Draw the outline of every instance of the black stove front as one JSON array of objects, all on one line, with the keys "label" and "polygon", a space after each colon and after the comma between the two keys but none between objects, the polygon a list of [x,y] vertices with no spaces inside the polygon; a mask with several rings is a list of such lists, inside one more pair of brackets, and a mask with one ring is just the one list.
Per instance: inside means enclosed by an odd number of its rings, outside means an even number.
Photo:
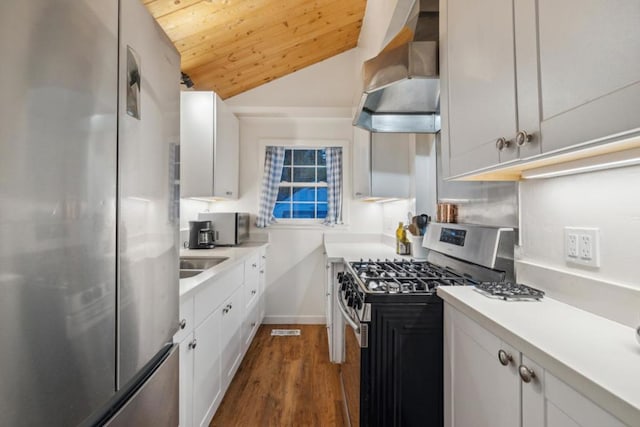
[{"label": "black stove front", "polygon": [[341,372],[345,397],[352,426],[406,426],[419,425],[439,427],[443,425],[443,333],[442,328],[443,302],[436,294],[437,286],[474,284],[471,280],[450,270],[425,262],[387,261],[361,261],[348,264],[343,275],[339,276],[340,288],[339,304],[345,320],[345,360]]}]

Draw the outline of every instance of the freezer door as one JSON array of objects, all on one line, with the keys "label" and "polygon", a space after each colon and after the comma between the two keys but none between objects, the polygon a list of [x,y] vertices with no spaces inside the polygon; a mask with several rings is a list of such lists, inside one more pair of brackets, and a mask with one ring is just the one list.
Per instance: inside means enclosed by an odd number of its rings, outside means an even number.
[{"label": "freezer door", "polygon": [[115,394],[116,173],[117,123],[118,0],[30,0],[0,2],[0,51],[3,55],[0,70],[0,346],[0,426],[70,426],[78,424]]},{"label": "freezer door", "polygon": [[168,356],[116,414],[113,418],[106,423],[104,427],[174,427],[178,426],[179,411],[178,407],[179,391],[179,349],[176,344]]},{"label": "freezer door", "polygon": [[118,284],[118,389],[125,387],[135,374],[170,343],[178,325],[178,285],[179,161],[179,96],[180,58],[175,48],[139,0],[120,0],[120,79],[118,158],[119,177]]}]

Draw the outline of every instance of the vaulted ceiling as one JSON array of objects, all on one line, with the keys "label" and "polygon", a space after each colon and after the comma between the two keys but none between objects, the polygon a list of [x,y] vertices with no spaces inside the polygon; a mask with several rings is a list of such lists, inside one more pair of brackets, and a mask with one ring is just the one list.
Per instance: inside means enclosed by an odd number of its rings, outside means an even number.
[{"label": "vaulted ceiling", "polygon": [[182,55],[182,71],[189,75],[197,90],[213,90],[224,99],[246,91],[355,47],[357,43],[367,0],[143,0],[145,5],[163,28]]}]

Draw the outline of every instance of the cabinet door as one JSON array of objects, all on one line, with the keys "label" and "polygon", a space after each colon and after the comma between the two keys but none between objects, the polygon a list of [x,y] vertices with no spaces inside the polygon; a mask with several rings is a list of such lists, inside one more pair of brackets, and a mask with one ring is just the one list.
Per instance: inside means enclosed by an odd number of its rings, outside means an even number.
[{"label": "cabinet door", "polygon": [[194,355],[195,349],[192,348],[194,335],[192,332],[182,340],[179,345],[180,358],[179,363],[179,425],[182,427],[192,427],[194,424],[194,369]]},{"label": "cabinet door", "polygon": [[248,309],[257,302],[259,295],[260,266],[259,261],[259,255],[258,253],[245,261],[244,266],[244,275],[245,279],[244,288],[244,306]]},{"label": "cabinet door", "polygon": [[220,308],[214,312],[197,327],[194,333],[196,347],[192,349],[193,357],[193,397],[194,425],[199,426],[208,425],[214,414],[222,398],[221,355],[221,337]]},{"label": "cabinet door", "polygon": [[258,303],[259,307],[259,312],[257,320],[259,325],[261,324],[264,318],[265,314],[265,298],[266,282],[267,260],[266,248],[263,247],[260,252],[259,291],[259,296]]},{"label": "cabinet door", "polygon": [[553,375],[546,371],[534,361],[524,355],[522,355],[522,364],[532,370],[536,374],[530,383],[522,383],[522,427],[625,427],[622,422],[609,413]]},{"label": "cabinet door", "polygon": [[513,0],[490,0],[481,2],[465,0],[449,0],[441,2],[441,14],[442,40],[444,76],[448,110],[443,112],[446,130],[442,137],[448,136],[450,175],[457,175],[518,158],[517,149],[513,143],[501,151],[496,150],[497,138],[513,139],[517,132],[517,100],[516,95],[513,8]]},{"label": "cabinet door", "polygon": [[411,194],[411,167],[410,163],[412,158],[411,154],[412,134],[390,133],[372,133],[371,138],[371,196],[383,198],[408,198]]},{"label": "cabinet door", "polygon": [[607,0],[538,0],[538,24],[541,104],[542,120],[541,126],[543,151],[548,152],[611,135],[640,128],[640,24],[640,3],[636,0],[620,0],[613,3]]},{"label": "cabinet door", "polygon": [[214,148],[213,144],[214,132],[214,112],[215,96],[214,92],[184,91],[181,94],[180,119],[180,189],[181,197],[209,197],[213,195]]},{"label": "cabinet door", "polygon": [[[520,425],[520,380],[517,373],[517,366],[519,355],[516,350],[447,304],[445,304],[445,385],[445,425],[457,427],[512,427]],[[500,349],[513,359],[505,366],[497,359]]]},{"label": "cabinet door", "polygon": [[213,196],[230,199],[238,199],[239,163],[239,122],[237,118],[217,94],[215,96],[215,120],[214,127],[215,131],[214,138],[214,166]]},{"label": "cabinet door", "polygon": [[370,197],[371,193],[371,162],[370,155],[371,133],[360,128],[353,126],[352,159],[352,168],[353,194],[355,199]]},{"label": "cabinet door", "polygon": [[222,329],[221,359],[223,388],[226,389],[230,383],[235,373],[240,362],[242,346],[242,323],[244,311],[243,309],[241,292],[237,289],[233,295],[224,302],[221,308],[221,318],[220,322]]}]

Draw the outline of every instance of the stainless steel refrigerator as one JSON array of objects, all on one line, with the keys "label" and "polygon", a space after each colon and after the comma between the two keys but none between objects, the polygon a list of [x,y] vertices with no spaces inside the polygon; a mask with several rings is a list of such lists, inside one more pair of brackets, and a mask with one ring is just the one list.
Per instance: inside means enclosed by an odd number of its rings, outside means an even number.
[{"label": "stainless steel refrigerator", "polygon": [[147,425],[178,425],[178,354],[171,341],[178,324],[179,83],[180,55],[139,0],[31,0],[0,2],[0,254],[0,426]]}]

